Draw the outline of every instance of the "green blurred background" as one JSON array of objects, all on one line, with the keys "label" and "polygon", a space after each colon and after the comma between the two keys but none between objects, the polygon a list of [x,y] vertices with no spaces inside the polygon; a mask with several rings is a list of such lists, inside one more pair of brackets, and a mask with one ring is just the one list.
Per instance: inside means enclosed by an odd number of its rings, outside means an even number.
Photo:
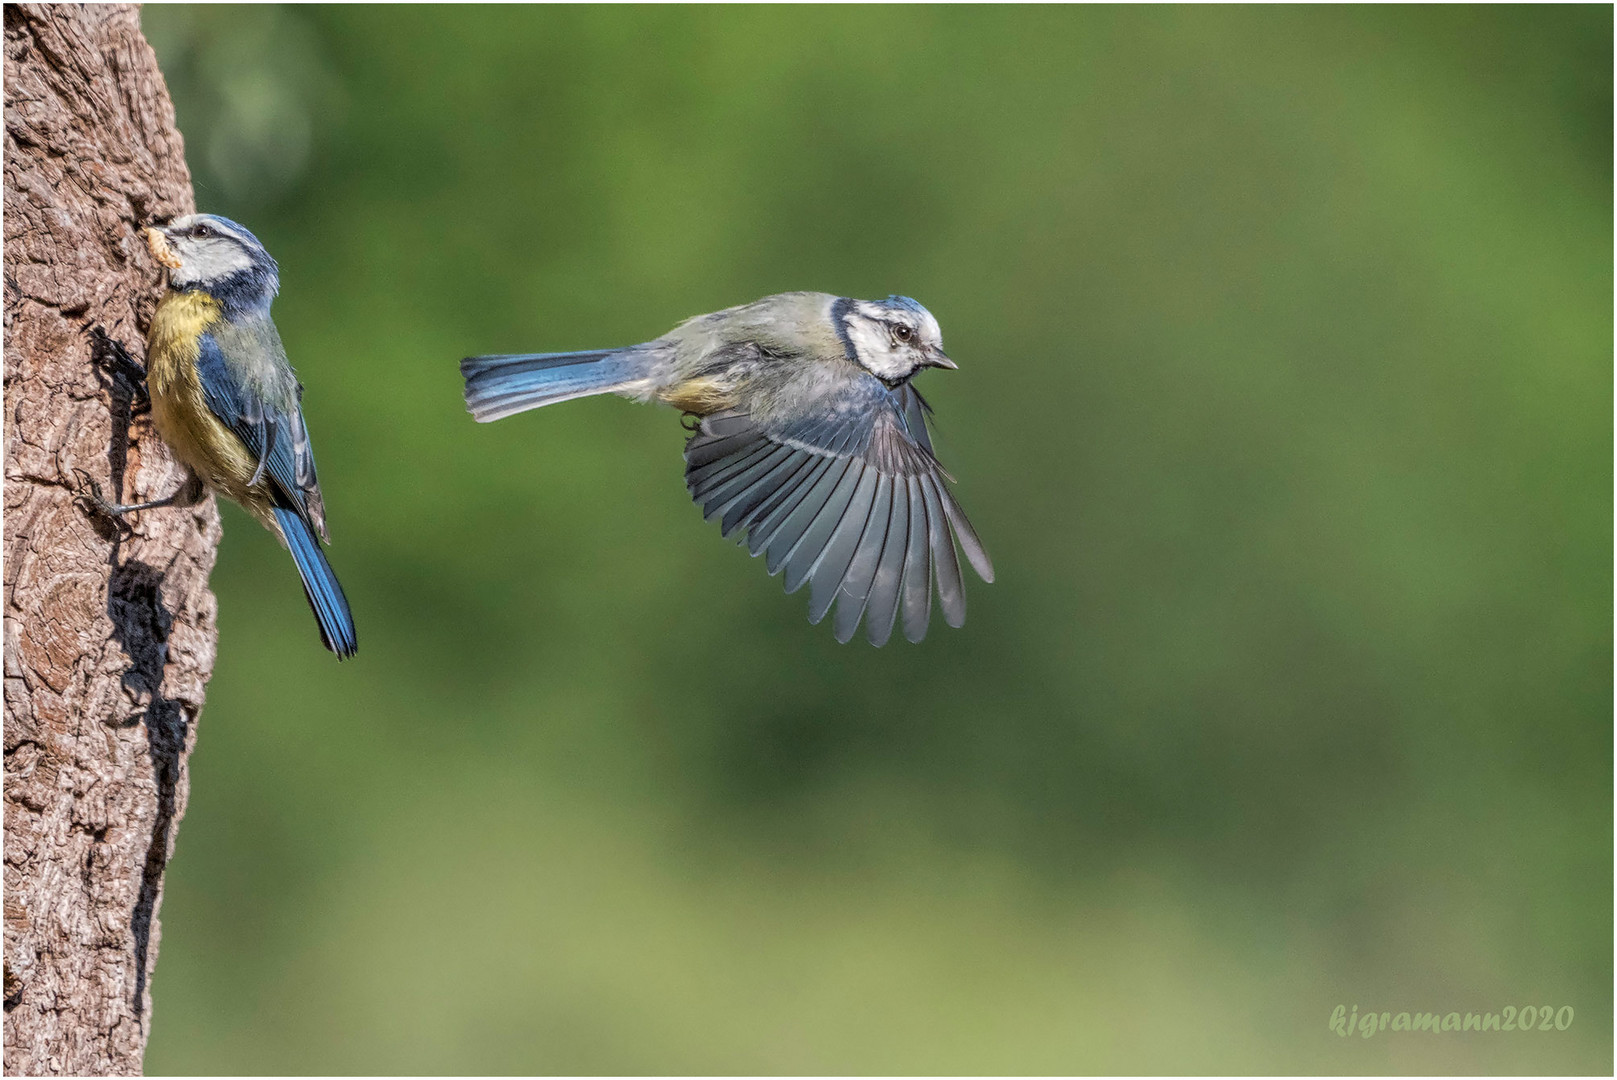
[{"label": "green blurred background", "polygon": [[[221,646],[166,894],[148,1068],[171,1073],[1398,1071],[1609,1071],[1612,1064],[1612,11],[1608,8],[152,8],[143,17],[173,92],[201,207],[244,220],[282,262],[278,323],[305,384],[340,572],[358,617],[362,651],[340,668],[322,649],[287,556],[233,507],[218,564]],[[918,297],[938,315],[960,372],[926,374],[941,454],[1000,571],[996,585],[971,581],[968,625],[913,645],[840,645],[687,501],[675,414],[599,398],[479,427],[462,410],[456,360],[471,352],[581,348],[644,341],[690,316],[785,289]],[[1335,1005],[1395,1013],[1573,1005],[1566,1032],[1336,1037],[1326,1025]]]}]

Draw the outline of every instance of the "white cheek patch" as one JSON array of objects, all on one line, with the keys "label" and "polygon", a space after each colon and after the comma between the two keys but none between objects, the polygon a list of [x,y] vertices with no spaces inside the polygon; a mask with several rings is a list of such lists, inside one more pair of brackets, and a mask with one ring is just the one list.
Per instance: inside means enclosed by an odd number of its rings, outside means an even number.
[{"label": "white cheek patch", "polygon": [[860,364],[881,379],[897,380],[907,376],[915,369],[912,359],[894,352],[887,329],[881,324],[862,317],[854,316],[844,320],[848,335]]},{"label": "white cheek patch", "polygon": [[205,283],[223,280],[232,275],[251,268],[252,260],[248,253],[233,242],[221,239],[182,241],[174,246],[183,266],[172,275],[176,283]]}]

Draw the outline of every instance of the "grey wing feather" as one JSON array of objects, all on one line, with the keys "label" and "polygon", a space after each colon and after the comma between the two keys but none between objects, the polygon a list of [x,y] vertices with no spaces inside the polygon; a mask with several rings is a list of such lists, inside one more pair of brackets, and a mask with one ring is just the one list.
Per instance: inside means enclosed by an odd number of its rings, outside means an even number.
[{"label": "grey wing feather", "polygon": [[938,594],[945,621],[951,628],[963,625],[965,614],[964,583],[934,477],[922,476],[919,480],[927,504],[930,538],[936,574]]},{"label": "grey wing feather", "polygon": [[911,384],[906,383],[895,393],[900,402],[905,426],[910,437],[919,444],[930,454],[934,452],[925,416],[931,412],[931,407]]},{"label": "grey wing feather", "polygon": [[836,604],[835,635],[848,641],[863,617],[870,642],[883,645],[901,622],[907,639],[919,642],[927,631],[934,584],[947,622],[958,627],[965,617],[965,599],[959,552],[987,582],[993,580],[993,568],[978,536],[946,487],[947,476],[933,455],[926,417],[930,407],[908,383],[892,391],[871,380],[850,385],[847,395],[809,417],[788,422],[762,420],[735,409],[705,418],[686,446],[687,486],[709,520],[720,517],[723,536],[745,527],[749,553],[765,555],[769,573],[784,572],[788,593],[810,583],[810,620],[817,623]]},{"label": "grey wing feather", "polygon": [[[827,466],[816,474],[812,485],[795,498],[790,509],[786,510],[769,541],[765,552],[766,568],[771,575],[778,573],[796,550],[804,534],[813,524],[820,510],[843,489],[851,498],[851,484],[844,487],[843,483],[852,463],[847,459],[828,459]],[[789,573],[786,584],[787,593],[793,592],[802,583],[800,578],[794,586]]]},{"label": "grey wing feather", "polygon": [[851,639],[866,608],[877,569],[885,550],[892,514],[894,476],[879,474],[874,499],[861,536],[836,591],[837,605],[834,629],[838,642],[845,642]]},{"label": "grey wing feather", "polygon": [[[769,445],[767,452],[751,457],[742,469],[738,470],[713,487],[703,510],[708,521],[723,513],[728,519],[737,501],[758,493],[762,484],[775,469],[791,459],[793,452],[790,448]],[[734,527],[721,525],[721,534],[728,536]]]},{"label": "grey wing feather", "polygon": [[721,438],[737,434],[758,432],[758,428],[752,421],[749,414],[735,409],[711,415],[702,421],[701,428],[704,433]]},{"label": "grey wing feather", "polygon": [[[794,592],[809,580],[811,573],[820,562],[833,536],[851,506],[860,495],[866,469],[861,462],[848,458],[845,471],[827,498],[816,507],[806,503],[797,512],[806,516],[812,515],[794,541],[786,557],[784,585],[788,593]],[[818,621],[813,615],[813,606],[811,602],[811,621]]]},{"label": "grey wing feather", "polygon": [[994,582],[994,569],[987,553],[966,516],[947,489],[940,484],[938,488],[946,515],[963,552],[978,575],[987,583]]},{"label": "grey wing feather", "polygon": [[772,494],[778,491],[789,475],[801,465],[800,456],[784,446],[763,465],[749,472],[749,485],[740,491],[724,508],[720,534],[726,537],[755,517]]},{"label": "grey wing feather", "polygon": [[810,621],[815,624],[824,617],[838,593],[865,536],[876,502],[881,476],[877,469],[862,465],[855,492],[810,568]]},{"label": "grey wing feather", "polygon": [[[889,479],[889,514],[881,553],[873,569],[866,595],[866,622],[867,638],[873,646],[881,647],[889,639],[898,613],[907,551],[908,531],[908,477],[898,476]],[[839,607],[839,628],[841,612]]]},{"label": "grey wing feather", "polygon": [[903,626],[907,641],[918,642],[924,638],[930,620],[932,592],[932,566],[929,540],[930,532],[927,506],[919,477],[905,477],[909,508],[908,537],[903,586]]},{"label": "grey wing feather", "polygon": [[761,505],[752,517],[747,538],[747,546],[750,554],[755,557],[765,551],[790,513],[814,486],[820,475],[834,463],[835,459],[818,457],[802,453],[802,460],[782,482],[780,488]]},{"label": "grey wing feather", "polygon": [[694,493],[718,478],[722,481],[723,476],[730,473],[747,460],[760,449],[768,449],[770,444],[760,439],[743,448],[700,465],[687,464],[686,481]]},{"label": "grey wing feather", "polygon": [[765,440],[760,440],[747,448],[693,472],[688,476],[687,481],[693,500],[703,503],[707,516],[711,519],[715,493],[722,491],[738,477],[744,475],[762,459],[766,459],[780,448]]},{"label": "grey wing feather", "polygon": [[697,467],[721,460],[761,439],[764,435],[757,428],[752,428],[697,443],[694,438],[687,444],[686,457],[688,467]]}]

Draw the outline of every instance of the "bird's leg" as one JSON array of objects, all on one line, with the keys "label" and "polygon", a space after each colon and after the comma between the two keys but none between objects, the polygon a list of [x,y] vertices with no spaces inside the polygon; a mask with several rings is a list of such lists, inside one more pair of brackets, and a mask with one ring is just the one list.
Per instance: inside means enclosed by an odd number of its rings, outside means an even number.
[{"label": "bird's leg", "polygon": [[83,477],[89,492],[80,492],[78,496],[104,516],[115,519],[129,513],[172,506],[191,506],[200,502],[204,491],[200,478],[193,473],[176,491],[163,498],[132,504],[120,504],[109,502],[104,496],[98,482],[87,476]]}]

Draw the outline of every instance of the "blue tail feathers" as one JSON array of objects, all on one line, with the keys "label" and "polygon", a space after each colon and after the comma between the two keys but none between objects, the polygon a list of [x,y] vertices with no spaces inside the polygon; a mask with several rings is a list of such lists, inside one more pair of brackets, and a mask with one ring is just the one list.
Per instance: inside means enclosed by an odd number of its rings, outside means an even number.
[{"label": "blue tail feathers", "polygon": [[307,598],[317,620],[323,644],[341,660],[354,656],[357,649],[356,631],[346,597],[311,528],[294,510],[275,507],[274,513],[300,575]]},{"label": "blue tail feathers", "polygon": [[494,355],[465,358],[461,363],[467,407],[477,421],[488,422],[544,405],[580,397],[613,391],[635,381],[644,374],[644,358],[629,349],[562,353]]}]

